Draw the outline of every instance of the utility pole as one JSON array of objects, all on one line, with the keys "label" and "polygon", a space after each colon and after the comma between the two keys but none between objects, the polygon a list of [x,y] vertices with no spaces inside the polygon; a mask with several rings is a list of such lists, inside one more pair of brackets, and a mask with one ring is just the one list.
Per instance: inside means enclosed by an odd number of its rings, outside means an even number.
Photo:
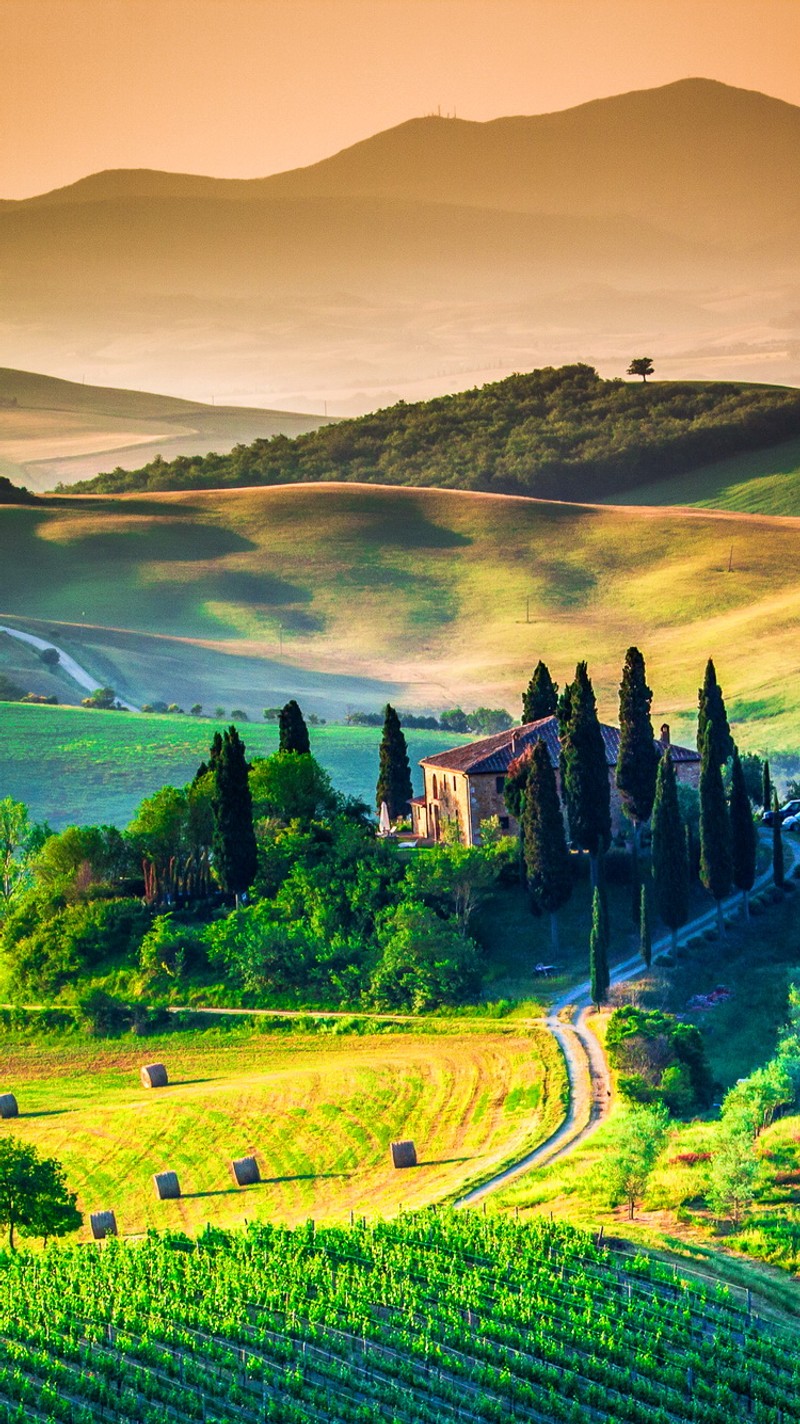
[{"label": "utility pole", "polygon": [[530,598],[529,595],[526,599],[526,624],[530,624]]},{"label": "utility pole", "polygon": [[729,556],[728,567],[728,572],[732,572],[733,545],[731,547]]}]

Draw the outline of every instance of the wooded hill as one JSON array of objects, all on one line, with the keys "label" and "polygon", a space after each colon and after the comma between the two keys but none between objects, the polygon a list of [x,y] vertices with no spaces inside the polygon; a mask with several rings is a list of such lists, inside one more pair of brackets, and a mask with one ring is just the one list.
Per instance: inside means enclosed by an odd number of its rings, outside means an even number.
[{"label": "wooded hill", "polygon": [[800,434],[800,390],[728,383],[630,382],[602,379],[591,366],[578,364],[533,371],[451,396],[414,404],[401,404],[290,439],[281,435],[236,447],[229,453],[154,461],[135,471],[116,470],[72,487],[79,491],[109,493],[253,486],[331,480],[462,489],[588,502],[656,480],[686,473],[713,460],[768,446]]}]

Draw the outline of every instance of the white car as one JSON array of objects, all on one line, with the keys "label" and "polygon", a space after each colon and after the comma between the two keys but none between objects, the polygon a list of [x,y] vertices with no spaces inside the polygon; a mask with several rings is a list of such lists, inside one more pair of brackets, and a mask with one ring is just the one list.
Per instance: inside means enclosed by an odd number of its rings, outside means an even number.
[{"label": "white car", "polygon": [[800,813],[794,813],[785,818],[782,823],[782,829],[795,832],[800,831]]}]

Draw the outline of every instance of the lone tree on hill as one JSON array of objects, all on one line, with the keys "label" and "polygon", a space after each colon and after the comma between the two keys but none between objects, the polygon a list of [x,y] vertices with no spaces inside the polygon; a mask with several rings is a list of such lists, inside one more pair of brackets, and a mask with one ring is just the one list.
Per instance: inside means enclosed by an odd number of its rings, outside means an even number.
[{"label": "lone tree on hill", "polygon": [[279,715],[279,751],[306,754],[310,754],[310,741],[307,727],[300,708],[296,700],[292,699],[281,708]]},{"label": "lone tree on hill", "polygon": [[592,1001],[597,1008],[605,1000],[610,982],[606,936],[604,925],[604,913],[600,888],[596,886],[593,893],[592,912],[592,920],[589,945],[590,975],[590,992]]},{"label": "lone tree on hill", "polygon": [[640,828],[651,816],[655,794],[658,760],[651,718],[652,692],[646,681],[645,661],[637,647],[631,647],[627,650],[619,692],[620,743],[616,772],[616,781],[626,813],[633,825],[632,853],[633,857],[633,881],[635,910],[638,915],[639,885],[638,853]]},{"label": "lone tree on hill", "polygon": [[659,763],[651,824],[652,844],[651,854],[652,870],[658,915],[671,932],[673,953],[677,946],[677,933],[689,916],[689,871],[684,830],[679,807],[674,767],[668,747]]},{"label": "lone tree on hill", "polygon": [[211,756],[214,866],[223,889],[238,900],[248,889],[255,877],[257,866],[256,842],[253,825],[252,800],[244,745],[235,726],[231,726],[220,739],[219,748],[216,737]]},{"label": "lone tree on hill", "polygon": [[522,698],[522,723],[530,723],[554,715],[558,705],[558,687],[553,681],[547,665],[541,659],[537,664]]},{"label": "lone tree on hill", "polygon": [[652,358],[648,356],[633,358],[627,370],[627,374],[641,376],[645,384],[648,376],[654,374],[654,367]]},{"label": "lone tree on hill", "polygon": [[723,909],[723,900],[731,892],[732,876],[731,828],[720,766],[715,748],[713,724],[709,721],[706,726],[702,752],[700,779],[700,841],[701,845],[700,880],[716,902],[718,931],[721,939],[725,932]]},{"label": "lone tree on hill", "polygon": [[382,803],[386,803],[390,819],[394,821],[409,814],[412,794],[412,782],[406,741],[397,712],[391,705],[387,704],[385,708],[383,731],[379,755],[379,772],[376,790],[376,807],[379,813]]},{"label": "lone tree on hill", "polygon": [[742,892],[745,919],[749,919],[749,893],[754,883],[756,870],[757,836],[750,799],[747,792],[744,775],[738,750],[734,749],[730,803],[730,816],[732,847],[732,876],[734,885]]},{"label": "lone tree on hill", "polygon": [[0,1224],[8,1229],[10,1250],[15,1248],[15,1232],[28,1237],[60,1237],[82,1226],[83,1217],[76,1207],[76,1194],[68,1191],[64,1172],[60,1162],[51,1158],[41,1158],[35,1148],[7,1137],[0,1139]]},{"label": "lone tree on hill", "polygon": [[777,792],[773,788],[773,800],[772,804],[773,818],[772,824],[773,842],[773,879],[776,886],[780,887],[784,885],[785,874],[782,835],[782,822],[780,814]]},{"label": "lone tree on hill", "polygon": [[568,709],[568,717],[561,729],[562,793],[566,802],[570,833],[573,842],[590,854],[592,884],[597,885],[599,857],[608,849],[611,834],[610,791],[605,746],[597,714],[595,697],[585,662],[578,662],[574,683],[570,685],[565,705]]},{"label": "lone tree on hill", "polygon": [[734,748],[722,691],[718,683],[713,660],[709,658],[706,667],[703,685],[698,694],[698,721],[697,746],[702,758],[707,727],[711,725],[712,731],[711,754],[720,768],[732,756]]},{"label": "lone tree on hill", "polygon": [[572,890],[572,879],[562,813],[558,795],[556,778],[545,743],[539,739],[533,746],[523,801],[522,828],[525,866],[528,885],[535,908],[549,914],[553,952],[558,953],[559,943],[557,912],[569,901]]}]

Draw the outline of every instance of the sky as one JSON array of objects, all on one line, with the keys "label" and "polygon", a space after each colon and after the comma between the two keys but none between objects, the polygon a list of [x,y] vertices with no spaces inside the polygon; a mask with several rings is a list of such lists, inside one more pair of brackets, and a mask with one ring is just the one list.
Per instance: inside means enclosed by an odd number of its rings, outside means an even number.
[{"label": "sky", "polygon": [[379,130],[437,109],[480,121],[503,114],[547,112],[616,93],[698,74],[800,103],[800,0],[0,0],[0,198],[20,198],[50,189],[107,167],[146,167],[238,177],[260,176],[316,161]]}]

